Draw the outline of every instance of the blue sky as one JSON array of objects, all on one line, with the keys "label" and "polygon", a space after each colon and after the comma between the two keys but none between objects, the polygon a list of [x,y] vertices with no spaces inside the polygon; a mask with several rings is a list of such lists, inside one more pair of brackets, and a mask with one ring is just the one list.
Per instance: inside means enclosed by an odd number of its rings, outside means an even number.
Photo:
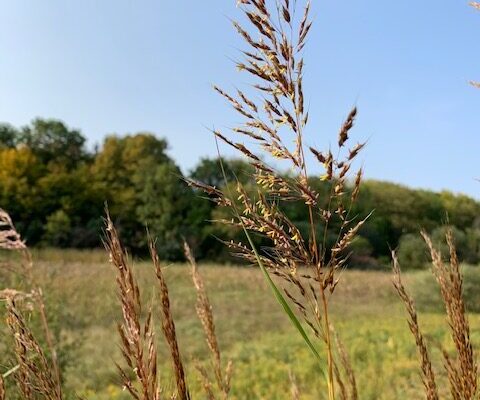
[{"label": "blue sky", "polygon": [[[238,119],[210,89],[213,82],[228,88],[245,84],[245,76],[236,72],[231,60],[237,56],[241,43],[232,29],[228,18],[240,15],[234,0],[172,1],[82,0],[0,1],[0,120],[20,126],[37,116],[62,119],[71,126],[81,129],[92,145],[109,133],[151,131],[168,138],[171,154],[186,172],[202,157],[215,155],[214,142],[206,127],[232,126]],[[376,0],[352,1],[312,0],[315,23],[306,52],[306,90],[311,116],[307,142],[323,148],[333,142],[339,127],[352,105],[358,105],[359,114],[354,137],[370,141],[363,160],[368,177],[404,183],[410,186],[465,192],[480,199],[480,164],[477,157],[480,146],[480,92],[467,84],[470,79],[480,79],[480,54],[478,43],[480,32],[480,14],[461,0],[388,2]]]}]

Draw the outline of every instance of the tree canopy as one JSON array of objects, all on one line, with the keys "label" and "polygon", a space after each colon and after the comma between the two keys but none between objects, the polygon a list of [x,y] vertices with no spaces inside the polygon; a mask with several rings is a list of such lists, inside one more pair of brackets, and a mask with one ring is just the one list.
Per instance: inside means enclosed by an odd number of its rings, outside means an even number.
[{"label": "tree canopy", "polygon": [[[101,245],[102,218],[106,204],[126,243],[132,252],[139,252],[145,245],[147,226],[151,235],[158,238],[157,243],[162,258],[175,260],[181,257],[181,241],[186,238],[195,248],[198,257],[220,260],[228,259],[225,248],[216,238],[234,237],[243,233],[224,224],[217,224],[212,221],[230,218],[209,199],[186,184],[181,170],[167,153],[168,147],[167,141],[149,132],[141,132],[122,136],[114,134],[107,136],[94,152],[86,148],[86,139],[78,129],[72,129],[59,120],[36,119],[28,126],[17,128],[9,124],[0,124],[0,207],[8,210],[22,233],[30,245],[65,247],[93,247]],[[450,224],[455,227],[461,257],[472,264],[480,261],[480,203],[469,197],[445,191],[437,193],[432,191],[413,189],[397,184],[367,179],[363,184],[356,207],[351,212],[351,216],[365,216],[373,210],[373,214],[360,232],[351,261],[352,265],[365,268],[378,266],[389,257],[390,248],[399,247],[399,254],[405,267],[419,268],[425,248],[417,234],[421,228],[433,233],[433,237],[441,237],[442,226]],[[188,177],[218,188],[225,186],[219,160],[204,158],[189,172]],[[221,159],[230,183],[240,180],[247,189],[252,178],[251,166],[240,159]],[[303,231],[308,217],[303,209],[292,202],[285,202],[281,207],[288,207],[294,223]],[[318,177],[311,177],[309,184],[326,200],[330,187]]]}]

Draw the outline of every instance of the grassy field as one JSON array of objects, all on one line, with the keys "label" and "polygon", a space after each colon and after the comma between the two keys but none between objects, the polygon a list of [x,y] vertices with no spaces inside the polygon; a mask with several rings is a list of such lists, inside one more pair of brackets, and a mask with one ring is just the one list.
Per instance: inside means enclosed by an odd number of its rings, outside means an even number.
[{"label": "grassy field", "polygon": [[[325,398],[324,380],[307,350],[273,298],[259,271],[253,268],[200,265],[214,310],[219,338],[224,357],[234,362],[233,399],[290,399],[289,370],[295,374],[303,399]],[[53,325],[61,337],[65,384],[69,391],[92,400],[128,398],[119,386],[114,362],[121,362],[115,326],[120,314],[115,292],[113,268],[105,261],[104,253],[49,252],[37,254],[36,272],[44,288]],[[402,306],[393,292],[389,271],[381,272],[347,271],[344,275],[333,300],[334,323],[350,354],[357,378],[361,399],[388,399],[423,398],[417,366],[416,350],[408,329]],[[189,274],[189,269],[184,265],[170,265],[166,271],[183,357],[188,365],[189,383],[196,398],[203,398],[193,363],[193,359],[205,360],[207,351],[200,324],[195,314],[195,293]],[[444,316],[434,311],[424,290],[428,285],[428,271],[406,274],[407,281],[422,300],[421,323],[432,342],[450,347]],[[145,300],[156,302],[152,266],[147,262],[137,261],[136,268]],[[160,358],[162,385],[173,385],[169,370],[170,364],[162,338],[158,333],[162,352]],[[474,343],[480,345],[480,317],[473,313],[471,319]],[[5,285],[21,285],[10,273],[3,271],[1,277]],[[438,374],[443,374],[439,350],[432,346]],[[8,351],[8,343],[2,342],[2,354]],[[2,361],[2,368],[8,368],[8,361]]]}]

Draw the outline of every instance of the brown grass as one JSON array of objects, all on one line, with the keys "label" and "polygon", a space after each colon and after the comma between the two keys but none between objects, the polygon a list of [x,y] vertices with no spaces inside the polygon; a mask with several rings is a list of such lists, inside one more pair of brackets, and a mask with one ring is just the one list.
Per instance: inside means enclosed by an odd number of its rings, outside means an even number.
[{"label": "brown grass", "polygon": [[0,373],[0,400],[5,400],[6,398],[5,386],[3,377]]},{"label": "brown grass", "polygon": [[[233,365],[231,361],[228,361],[224,371],[222,365],[221,354],[216,334],[212,307],[209,300],[204,286],[203,279],[198,271],[198,267],[190,247],[184,241],[184,248],[185,256],[191,266],[192,279],[197,293],[196,310],[198,316],[202,324],[207,344],[210,351],[215,380],[217,388],[221,395],[220,398],[227,399],[229,395]],[[215,399],[212,381],[206,369],[197,362],[196,366],[202,378],[203,386],[209,399]]]},{"label": "brown grass", "polygon": [[[25,280],[30,291],[28,295],[24,294],[13,289],[2,289],[2,297],[6,299],[8,315],[7,322],[14,336],[17,350],[24,349],[22,354],[16,352],[19,363],[19,373],[13,375],[25,396],[33,389],[28,387],[29,383],[25,379],[29,377],[29,373],[33,374],[33,381],[38,383],[38,387],[56,396],[51,399],[61,399],[62,395],[60,369],[57,358],[57,353],[52,332],[49,327],[46,309],[42,289],[37,283],[34,277],[33,270],[34,266],[31,254],[28,248],[17,231],[8,213],[0,208],[0,249],[16,252],[20,254],[20,261],[18,268],[10,267],[14,272],[18,274]],[[22,316],[15,305],[15,298],[29,296],[35,303],[40,315],[44,334],[50,353],[50,364],[43,353],[38,353],[41,349],[33,336],[25,324]],[[27,351],[31,351],[41,359],[43,369],[36,370],[26,363],[25,355]],[[49,381],[40,381],[47,377]],[[22,348],[27,345],[31,346]]]},{"label": "brown grass", "polygon": [[163,333],[169,347],[173,364],[177,388],[177,395],[180,400],[188,400],[190,397],[187,387],[185,376],[184,368],[181,357],[173,318],[171,310],[168,289],[162,270],[154,242],[150,237],[149,242],[149,247],[155,270],[156,276],[159,284],[160,292],[162,317],[162,325]]},{"label": "brown grass", "polygon": [[398,295],[403,302],[409,318],[408,323],[411,332],[415,339],[420,361],[420,367],[422,380],[425,390],[427,400],[437,400],[439,399],[437,387],[430,357],[424,338],[419,325],[417,311],[413,300],[407,291],[403,282],[401,274],[400,267],[395,251],[392,251],[392,255],[393,283]]},{"label": "brown grass", "polygon": [[[449,250],[448,262],[444,261],[440,252],[433,244],[426,232],[422,231],[422,235],[428,247],[432,262],[432,272],[439,286],[446,312],[447,320],[455,350],[455,355],[449,354],[446,350],[442,350],[444,357],[444,367],[447,373],[452,398],[456,400],[467,400],[476,399],[478,394],[478,369],[476,356],[474,352],[470,336],[470,327],[464,302],[462,289],[463,285],[463,279],[455,248],[452,231],[448,229],[446,235],[446,240]],[[396,256],[393,251],[394,285],[400,298],[403,302],[409,316],[409,325],[416,342],[420,358],[421,373],[427,399],[438,399],[438,392],[434,373],[425,341],[419,326],[417,314],[413,300],[406,290],[401,278],[400,270]]]},{"label": "brown grass", "polygon": [[[121,350],[128,369],[117,365],[124,387],[135,400],[160,400],[160,391],[157,378],[157,352],[152,321],[152,310],[148,311],[145,322],[141,323],[141,314],[142,308],[140,298],[140,291],[134,276],[133,270],[126,253],[122,246],[116,230],[107,212],[105,239],[105,247],[109,254],[110,261],[117,271],[116,279],[118,292],[118,297],[121,304],[123,320],[118,326],[118,330],[121,340]],[[135,381],[130,377],[134,375]]]},{"label": "brown grass", "polygon": [[[350,135],[357,113],[356,106],[351,110],[338,132],[337,148],[324,151],[305,146],[305,131],[308,121],[303,85],[304,61],[302,52],[312,25],[310,18],[310,3],[306,2],[302,13],[296,13],[297,2],[282,0],[277,3],[277,7],[271,7],[263,0],[245,0],[238,3],[249,25],[248,29],[234,20],[233,25],[249,48],[241,52],[243,60],[236,63],[238,69],[251,77],[256,94],[239,91],[234,95],[214,85],[214,89],[241,115],[244,123],[232,129],[233,135],[248,140],[249,147],[242,141],[236,141],[218,130],[214,130],[215,137],[243,155],[255,170],[253,177],[257,187],[248,189],[238,182],[234,192],[227,187],[224,191],[192,181],[191,185],[206,192],[219,204],[232,209],[233,218],[221,222],[245,228],[270,240],[271,246],[261,253],[261,261],[274,274],[282,278],[287,286],[293,285],[295,289],[284,292],[311,328],[313,335],[326,345],[329,392],[329,399],[335,398],[333,342],[329,314],[329,300],[339,280],[337,272],[345,267],[348,247],[365,221],[349,214],[357,197],[361,182],[362,170],[356,172],[352,188],[348,182],[349,173],[364,143],[360,143],[349,147]],[[323,198],[310,186],[306,155],[308,149],[325,170],[322,179],[331,189],[329,197]],[[309,234],[302,234],[283,210],[282,204],[286,201],[298,201],[304,205],[309,216]],[[241,257],[256,264],[256,255],[253,249],[240,243],[231,242],[227,245]],[[274,159],[291,170],[294,174],[288,177],[265,160]],[[327,246],[327,236],[333,234],[338,238],[332,246]],[[331,231],[334,220],[341,227]],[[308,272],[300,274],[299,267],[305,266]]]},{"label": "brown grass", "polygon": [[463,279],[455,248],[452,230],[447,230],[446,239],[449,250],[449,263],[444,263],[440,252],[433,245],[429,236],[424,231],[422,234],[428,246],[432,261],[432,271],[438,283],[444,304],[453,342],[456,350],[456,356],[454,360],[445,350],[445,365],[449,378],[451,392],[453,399],[474,399],[477,394],[477,380],[478,368],[470,337],[470,328],[462,293]]},{"label": "brown grass", "polygon": [[7,298],[7,325],[9,326],[15,345],[14,351],[18,362],[18,369],[15,373],[16,381],[22,395],[27,400],[36,399],[38,394],[47,399],[58,400],[62,400],[62,394],[55,376],[55,370],[52,365],[48,360],[39,344],[28,327],[22,314],[17,306],[17,300],[13,297]]}]

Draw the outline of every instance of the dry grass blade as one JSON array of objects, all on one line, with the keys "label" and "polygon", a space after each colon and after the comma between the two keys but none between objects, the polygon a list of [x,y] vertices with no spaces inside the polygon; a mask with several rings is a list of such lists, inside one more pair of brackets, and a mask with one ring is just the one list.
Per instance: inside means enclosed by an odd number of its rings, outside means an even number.
[{"label": "dry grass blade", "polygon": [[477,88],[480,88],[480,82],[472,81],[468,82],[473,86]]},{"label": "dry grass blade", "polygon": [[58,363],[58,358],[53,335],[49,327],[46,308],[41,287],[37,283],[33,273],[33,260],[30,252],[28,248],[15,227],[12,220],[7,212],[0,208],[0,249],[15,251],[20,253],[21,257],[20,267],[18,272],[22,274],[30,287],[31,292],[31,296],[35,301],[40,314],[41,321],[44,333],[50,352],[53,372],[55,377],[57,396],[61,396],[62,391],[61,386],[61,378],[60,369]]},{"label": "dry grass blade", "polygon": [[199,373],[202,382],[202,386],[208,400],[215,400],[215,396],[212,383],[208,373],[204,367],[197,362],[196,361],[195,367]]},{"label": "dry grass blade", "polygon": [[456,351],[456,359],[454,360],[449,357],[445,357],[445,363],[450,383],[451,392],[454,399],[474,399],[477,395],[477,381],[478,367],[470,336],[470,328],[463,297],[463,279],[451,229],[447,229],[446,238],[449,250],[449,263],[444,262],[440,251],[436,249],[427,233],[422,230],[422,235],[429,249],[432,261],[432,271],[440,287],[440,290],[445,307],[452,338]]},{"label": "dry grass blade", "polygon": [[0,400],[5,400],[6,398],[6,394],[4,380],[2,375],[0,373]]},{"label": "dry grass blade", "polygon": [[164,336],[168,344],[173,364],[177,390],[177,395],[180,400],[186,400],[190,399],[190,395],[188,391],[184,369],[180,354],[178,342],[176,334],[175,325],[171,310],[168,288],[164,277],[159,258],[154,241],[149,236],[149,245],[150,253],[154,266],[157,279],[160,289],[161,308],[162,314],[162,327]]},{"label": "dry grass blade", "polygon": [[58,390],[58,384],[51,365],[39,344],[26,324],[23,316],[18,307],[14,298],[9,298],[7,301],[7,324],[14,339],[15,353],[19,367],[14,376],[22,395],[26,399],[35,399],[39,395],[47,399],[54,400],[62,400],[62,392]]},{"label": "dry grass blade", "polygon": [[[184,242],[184,252],[187,259],[191,266],[192,279],[197,293],[196,312],[202,324],[208,346],[211,354],[214,373],[217,385],[223,399],[227,399],[230,391],[232,365],[231,361],[228,362],[225,372],[223,372],[221,359],[221,355],[216,334],[212,307],[207,295],[202,278],[198,270],[198,266],[190,248],[186,242]],[[212,386],[209,380],[207,372],[202,367],[196,366],[202,376],[207,395],[210,396]]]},{"label": "dry grass blade", "polygon": [[353,400],[358,400],[358,391],[354,371],[345,347],[343,343],[340,339],[336,331],[335,331],[335,340],[337,349],[340,357],[340,361],[346,375],[348,382],[349,388],[349,392],[348,399]]},{"label": "dry grass blade", "polygon": [[348,134],[350,130],[353,126],[357,112],[357,108],[355,106],[350,112],[347,118],[341,128],[339,132],[339,137],[338,144],[341,148],[348,139]]},{"label": "dry grass blade", "polygon": [[296,378],[293,372],[291,371],[289,371],[290,387],[291,395],[291,399],[294,400],[300,400],[300,390],[297,383]]},{"label": "dry grass blade", "polygon": [[8,213],[0,208],[0,249],[13,250],[22,250],[26,249],[25,241],[22,241],[20,234],[16,230],[12,221]]},{"label": "dry grass blade", "polygon": [[425,342],[424,338],[419,326],[417,312],[413,300],[406,290],[406,289],[402,280],[400,267],[397,256],[395,251],[392,251],[392,257],[393,283],[398,295],[403,302],[409,317],[408,323],[411,332],[414,336],[418,352],[420,356],[420,362],[421,374],[427,400],[438,400],[438,392],[435,377],[430,358]]},{"label": "dry grass blade", "polygon": [[[129,368],[129,371],[117,365],[124,387],[133,398],[140,400],[159,400],[160,396],[157,375],[157,352],[154,337],[151,311],[149,311],[145,323],[141,324],[141,310],[140,291],[126,253],[122,246],[116,230],[107,211],[106,224],[106,232],[104,242],[106,249],[110,256],[110,261],[117,271],[116,281],[119,299],[121,303],[123,320],[119,325],[118,329],[121,340],[121,348],[124,359]],[[136,382],[131,381],[130,375],[136,376]]]}]

